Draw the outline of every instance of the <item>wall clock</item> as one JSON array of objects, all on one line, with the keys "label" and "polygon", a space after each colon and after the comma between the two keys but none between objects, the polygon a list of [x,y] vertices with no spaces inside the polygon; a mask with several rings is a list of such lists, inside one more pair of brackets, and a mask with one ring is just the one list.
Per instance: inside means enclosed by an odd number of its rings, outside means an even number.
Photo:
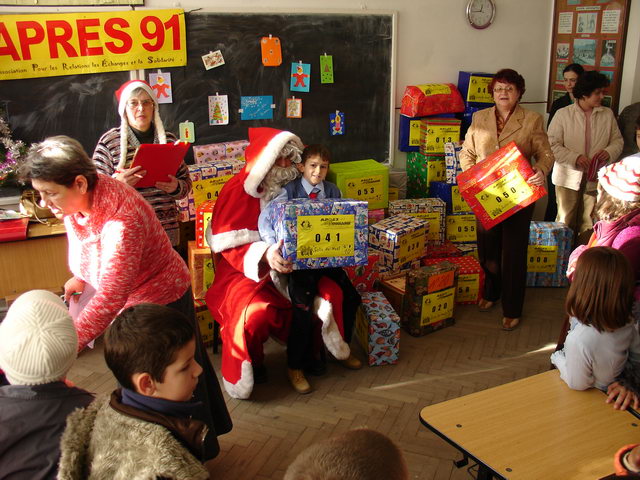
[{"label": "wall clock", "polygon": [[484,29],[490,26],[495,18],[496,8],[494,0],[471,0],[467,3],[466,14],[468,20],[471,26],[477,29]]}]

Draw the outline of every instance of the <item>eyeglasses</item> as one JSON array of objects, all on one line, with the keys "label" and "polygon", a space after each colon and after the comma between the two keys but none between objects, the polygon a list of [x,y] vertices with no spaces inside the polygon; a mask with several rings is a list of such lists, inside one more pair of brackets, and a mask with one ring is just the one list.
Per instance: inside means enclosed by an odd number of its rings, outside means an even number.
[{"label": "eyeglasses", "polygon": [[128,101],[127,102],[126,104],[129,109],[135,110],[140,106],[141,106],[146,109],[150,107],[154,104],[153,100],[146,100],[140,101],[133,99]]},{"label": "eyeglasses", "polygon": [[507,93],[511,93],[515,91],[515,88],[512,86],[509,86],[505,87],[495,87],[493,90],[494,92],[499,93],[503,93],[503,92]]}]

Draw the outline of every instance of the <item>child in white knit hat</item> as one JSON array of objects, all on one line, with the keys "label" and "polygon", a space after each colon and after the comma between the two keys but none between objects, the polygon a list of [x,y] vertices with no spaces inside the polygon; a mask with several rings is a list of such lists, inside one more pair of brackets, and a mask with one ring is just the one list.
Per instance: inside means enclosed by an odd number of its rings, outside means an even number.
[{"label": "child in white knit hat", "polygon": [[77,352],[77,335],[71,318],[62,300],[50,291],[35,290],[23,294],[12,304],[0,326],[0,367],[9,384],[0,387],[0,478],[55,479],[57,475],[59,455],[59,441],[64,429],[67,415],[77,408],[89,405],[94,397],[84,390],[66,385],[63,380],[76,358]]}]

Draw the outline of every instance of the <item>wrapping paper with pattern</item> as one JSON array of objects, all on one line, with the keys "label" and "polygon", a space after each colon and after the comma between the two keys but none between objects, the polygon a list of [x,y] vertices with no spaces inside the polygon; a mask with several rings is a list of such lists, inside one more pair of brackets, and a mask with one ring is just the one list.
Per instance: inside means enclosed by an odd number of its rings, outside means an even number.
[{"label": "wrapping paper with pattern", "polygon": [[423,265],[434,265],[444,261],[454,264],[458,266],[458,273],[455,298],[456,304],[476,304],[480,298],[483,291],[485,274],[477,259],[471,256],[464,256],[460,257],[454,257],[435,259],[423,259]]},{"label": "wrapping paper with pattern", "polygon": [[[447,257],[462,256],[462,252],[457,245],[447,240],[440,245],[430,246],[428,253],[426,258],[442,258]],[[422,263],[424,265],[425,258],[424,260],[423,258]]]},{"label": "wrapping paper with pattern", "polygon": [[241,140],[229,142],[201,145],[194,145],[193,147],[195,163],[197,164],[215,161],[229,160],[230,161],[235,160],[237,164],[244,163],[244,153],[249,143],[248,140]]},{"label": "wrapping paper with pattern", "polygon": [[443,113],[455,113],[464,111],[464,103],[462,98],[455,85],[450,83],[445,84],[427,84],[412,86],[407,86],[402,99],[400,113],[409,117],[416,117],[432,115],[437,115]]},{"label": "wrapping paper with pattern", "polygon": [[366,202],[350,199],[295,199],[273,205],[268,219],[274,227],[277,240],[284,240],[282,256],[292,262],[294,269],[312,269],[358,265],[366,265],[368,261],[367,235],[368,231],[368,211]]},{"label": "wrapping paper with pattern", "polygon": [[380,256],[380,265],[392,270],[397,270],[403,265],[419,259],[426,254],[426,236],[429,226],[428,222],[419,218],[407,215],[396,215],[369,226],[369,247],[372,251]]},{"label": "wrapping paper with pattern", "polygon": [[368,217],[368,222],[370,225],[378,222],[384,219],[385,217],[385,210],[383,209],[377,209],[373,210],[369,210]]},{"label": "wrapping paper with pattern", "polygon": [[418,152],[412,152],[407,155],[406,171],[407,173],[407,198],[424,198],[429,196],[429,187],[431,182],[437,181],[441,181],[445,179],[445,166],[444,157],[439,155],[424,155]]},{"label": "wrapping paper with pattern", "polygon": [[446,204],[440,198],[419,198],[417,199],[407,199],[394,201],[389,203],[389,215],[405,214],[426,220],[429,224],[429,230],[427,233],[427,243],[430,245],[440,245],[445,239],[445,216]]},{"label": "wrapping paper with pattern", "polygon": [[462,144],[460,143],[447,142],[444,146],[445,164],[445,172],[446,182],[450,184],[457,184],[457,175],[462,172],[459,160],[459,154],[462,148]]},{"label": "wrapping paper with pattern", "polygon": [[566,274],[573,238],[572,230],[563,223],[552,222],[531,221],[530,228],[528,258],[527,287],[563,287],[569,284]]},{"label": "wrapping paper with pattern", "polygon": [[344,267],[344,270],[354,287],[360,292],[366,292],[373,291],[374,284],[378,277],[379,271],[378,261],[379,259],[378,255],[370,255],[368,257],[368,263],[364,265]]},{"label": "wrapping paper with pattern", "polygon": [[400,334],[400,318],[382,292],[363,292],[362,297],[362,306],[358,313],[356,321],[356,337],[368,356],[368,366],[374,366],[397,363],[399,354]]},{"label": "wrapping paper with pattern", "polygon": [[429,189],[430,193],[430,197],[439,198],[445,202],[447,214],[456,213],[462,213],[471,212],[471,208],[469,206],[460,194],[458,185],[456,185],[445,182],[437,181],[439,182],[431,182]]}]

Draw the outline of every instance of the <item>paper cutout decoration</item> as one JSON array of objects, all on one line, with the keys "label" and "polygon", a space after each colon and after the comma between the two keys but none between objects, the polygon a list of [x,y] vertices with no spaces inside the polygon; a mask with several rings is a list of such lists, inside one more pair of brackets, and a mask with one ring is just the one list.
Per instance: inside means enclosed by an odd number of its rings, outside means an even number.
[{"label": "paper cutout decoration", "polygon": [[201,56],[206,70],[209,70],[220,66],[225,64],[223,56],[220,50],[213,51],[208,54]]},{"label": "paper cutout decoration", "polygon": [[298,99],[293,97],[286,100],[286,118],[302,118],[302,99]]},{"label": "paper cutout decoration", "polygon": [[241,115],[241,120],[252,120],[273,119],[273,96],[241,96],[241,107],[240,111]]},{"label": "paper cutout decoration", "polygon": [[334,83],[334,77],[333,66],[332,55],[327,55],[325,54],[320,56],[320,60],[321,82],[323,84],[330,84]]},{"label": "paper cutout decoration", "polygon": [[330,123],[330,133],[332,136],[339,135],[345,135],[345,119],[344,112],[337,111],[329,115]]},{"label": "paper cutout decoration", "polygon": [[291,64],[291,76],[290,89],[291,91],[308,92],[310,91],[310,81],[311,65],[304,63],[298,62]]},{"label": "paper cutout decoration", "polygon": [[208,97],[209,125],[227,125],[229,122],[228,95],[215,95]]},{"label": "paper cutout decoration", "polygon": [[280,39],[277,37],[273,37],[270,34],[269,37],[262,37],[261,42],[261,50],[262,62],[264,66],[274,67],[281,65],[282,61],[281,46]]},{"label": "paper cutout decoration", "polygon": [[184,142],[194,143],[195,139],[195,132],[194,123],[187,120],[187,121],[179,123],[179,129],[180,137],[179,141]]},{"label": "paper cutout decoration", "polygon": [[155,94],[157,102],[160,104],[172,103],[172,92],[171,73],[158,71],[158,73],[149,73],[149,83]]}]

